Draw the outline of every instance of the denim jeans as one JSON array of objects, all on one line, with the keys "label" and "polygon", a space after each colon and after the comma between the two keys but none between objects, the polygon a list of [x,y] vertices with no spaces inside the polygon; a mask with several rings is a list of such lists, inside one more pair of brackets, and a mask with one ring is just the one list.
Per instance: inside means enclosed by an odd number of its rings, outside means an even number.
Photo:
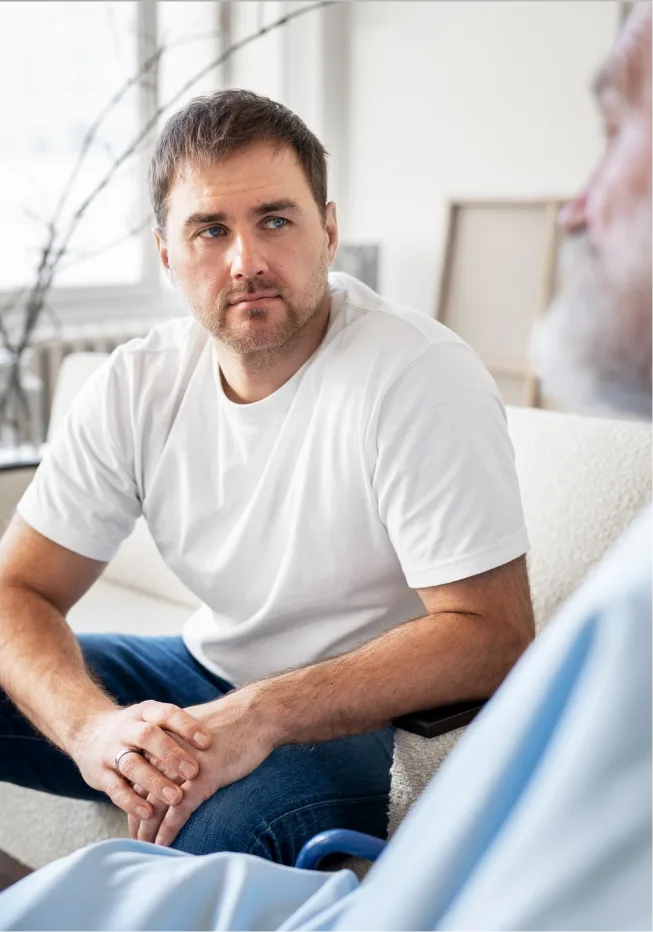
[{"label": "denim jeans", "polygon": [[[317,832],[334,828],[348,828],[385,838],[393,743],[393,728],[311,745],[289,745],[278,748],[250,775],[219,790],[199,807],[178,835],[172,847],[193,854],[233,851],[250,853],[284,864],[292,864],[303,844]],[[208,702],[232,689],[232,685],[207,671],[189,653],[180,637],[154,638],[109,634],[105,635],[82,635],[78,638],[87,666],[94,676],[122,706],[153,698],[183,707]],[[73,761],[41,736],[0,690],[0,780],[59,795],[83,799],[106,800],[104,794],[86,785]]]}]

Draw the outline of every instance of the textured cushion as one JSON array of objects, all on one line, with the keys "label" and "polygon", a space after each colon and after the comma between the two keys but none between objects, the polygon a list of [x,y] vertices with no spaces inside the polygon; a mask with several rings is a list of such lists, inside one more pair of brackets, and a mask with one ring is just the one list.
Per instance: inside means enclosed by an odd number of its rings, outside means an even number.
[{"label": "textured cushion", "polygon": [[115,837],[128,837],[127,816],[110,803],[100,803],[56,797],[0,782],[0,848],[30,867],[37,868],[91,843]]},{"label": "textured cushion", "polygon": [[[535,616],[538,629],[547,622],[651,498],[651,426],[640,422],[610,420],[524,408],[508,408],[508,425],[514,448],[527,528],[531,545],[528,561]],[[464,729],[439,738],[427,739],[400,730],[396,732],[389,817],[390,832],[394,831]]]},{"label": "textured cushion", "polygon": [[588,417],[523,408],[508,408],[508,425],[513,444],[531,550],[529,556],[529,574],[537,623],[540,628],[577,587],[592,566],[598,562],[651,498],[651,427],[649,423]]},{"label": "textured cushion", "polygon": [[393,762],[391,774],[392,778],[388,830],[390,836],[394,833],[410,807],[424,790],[431,778],[459,738],[464,734],[465,728],[459,728],[437,738],[429,739],[401,730],[396,732]]}]

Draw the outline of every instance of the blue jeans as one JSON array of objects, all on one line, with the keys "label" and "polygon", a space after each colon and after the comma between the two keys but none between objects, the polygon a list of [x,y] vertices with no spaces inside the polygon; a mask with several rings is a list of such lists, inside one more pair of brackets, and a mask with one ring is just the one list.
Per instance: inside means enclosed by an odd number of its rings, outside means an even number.
[{"label": "blue jeans", "polygon": [[[219,790],[199,807],[178,835],[173,847],[192,854],[234,851],[249,853],[283,864],[292,864],[303,844],[319,831],[335,828],[349,828],[384,838],[387,831],[387,813],[393,746],[393,728],[311,745],[291,745],[278,748],[251,775]],[[123,706],[153,698],[183,707],[208,702],[232,689],[232,685],[207,671],[189,653],[180,637],[153,638],[110,634],[104,635],[80,635],[78,639],[87,665],[94,677]],[[105,801],[104,794],[87,786],[73,761],[41,736],[0,689],[0,780],[63,796]]]}]

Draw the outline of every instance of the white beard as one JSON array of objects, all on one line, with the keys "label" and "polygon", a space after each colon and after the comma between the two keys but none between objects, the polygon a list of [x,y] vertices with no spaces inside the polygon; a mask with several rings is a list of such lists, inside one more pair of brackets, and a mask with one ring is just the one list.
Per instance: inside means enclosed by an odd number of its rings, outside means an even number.
[{"label": "white beard", "polygon": [[629,237],[620,237],[621,254],[610,270],[598,261],[585,233],[573,235],[564,243],[561,258],[563,286],[548,312],[535,326],[531,346],[531,355],[535,369],[541,380],[543,394],[567,402],[578,409],[601,413],[620,413],[651,420],[651,212],[643,209]]}]

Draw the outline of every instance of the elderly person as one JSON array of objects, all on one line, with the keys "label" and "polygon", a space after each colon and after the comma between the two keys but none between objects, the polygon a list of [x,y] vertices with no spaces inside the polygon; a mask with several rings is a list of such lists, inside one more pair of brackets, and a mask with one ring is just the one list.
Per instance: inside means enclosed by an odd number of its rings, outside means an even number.
[{"label": "elderly person", "polygon": [[[97,845],[48,866],[0,895],[0,927],[7,929],[418,929],[642,929],[651,928],[651,515],[648,509],[520,662],[422,796],[360,888],[347,870],[331,874],[288,869],[248,856],[216,855],[198,858],[133,842],[114,841]],[[548,389],[571,386],[583,401],[650,417],[651,393],[651,9],[633,14],[599,76],[596,89],[608,139],[605,155],[589,186],[562,212],[561,221],[568,237],[565,287],[536,336],[536,352]]]}]

